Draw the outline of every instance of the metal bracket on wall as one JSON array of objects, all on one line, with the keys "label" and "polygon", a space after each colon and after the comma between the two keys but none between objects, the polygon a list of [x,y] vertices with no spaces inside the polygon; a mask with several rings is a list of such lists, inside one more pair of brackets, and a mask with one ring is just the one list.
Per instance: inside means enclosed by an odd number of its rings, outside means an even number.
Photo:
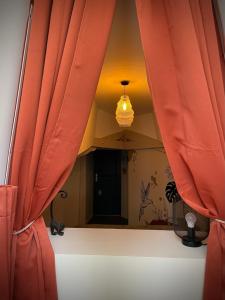
[{"label": "metal bracket on wall", "polygon": [[[53,200],[50,205],[50,230],[52,235],[58,235],[63,236],[64,234],[63,229],[64,231],[65,225],[62,223],[58,223],[54,217],[54,201],[56,200]],[[60,197],[64,199],[67,198],[68,195],[66,191],[62,190],[61,190],[57,193],[61,196]]]}]

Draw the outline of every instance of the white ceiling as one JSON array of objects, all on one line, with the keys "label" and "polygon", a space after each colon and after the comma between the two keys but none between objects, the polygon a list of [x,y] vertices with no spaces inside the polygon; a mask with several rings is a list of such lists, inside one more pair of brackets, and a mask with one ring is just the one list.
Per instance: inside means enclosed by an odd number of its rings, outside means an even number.
[{"label": "white ceiling", "polygon": [[109,112],[114,112],[116,108],[116,104],[123,92],[120,82],[122,80],[130,80],[130,83],[127,89],[127,93],[129,96],[133,107],[136,114],[146,113],[152,111],[152,106],[149,88],[147,82],[143,52],[140,37],[135,4],[135,0],[118,0],[117,4],[107,50],[106,55],[99,82],[96,94],[96,104],[102,109]]}]

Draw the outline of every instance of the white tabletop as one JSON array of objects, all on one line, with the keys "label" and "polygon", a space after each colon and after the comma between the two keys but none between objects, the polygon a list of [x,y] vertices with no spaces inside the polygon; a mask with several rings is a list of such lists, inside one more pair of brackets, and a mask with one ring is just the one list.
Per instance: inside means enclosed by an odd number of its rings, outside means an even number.
[{"label": "white tabletop", "polygon": [[199,259],[205,259],[206,253],[206,246],[202,246],[198,248],[192,248],[184,246],[179,238],[175,234],[173,231],[159,230],[145,230],[123,229],[107,229],[85,228],[66,228],[65,231],[64,236],[50,236],[50,238],[54,251],[56,255],[61,254],[93,255],[125,256],[152,257],[182,258]]}]

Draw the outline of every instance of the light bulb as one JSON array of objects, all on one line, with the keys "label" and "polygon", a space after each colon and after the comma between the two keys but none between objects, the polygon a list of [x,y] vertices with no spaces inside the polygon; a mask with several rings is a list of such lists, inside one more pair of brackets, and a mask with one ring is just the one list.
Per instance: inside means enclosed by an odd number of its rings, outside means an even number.
[{"label": "light bulb", "polygon": [[126,111],[127,107],[127,105],[125,101],[122,106],[124,111]]},{"label": "light bulb", "polygon": [[195,226],[195,222],[196,224],[197,219],[196,215],[193,213],[190,212],[185,215],[185,219],[187,223],[188,228],[194,228]]}]

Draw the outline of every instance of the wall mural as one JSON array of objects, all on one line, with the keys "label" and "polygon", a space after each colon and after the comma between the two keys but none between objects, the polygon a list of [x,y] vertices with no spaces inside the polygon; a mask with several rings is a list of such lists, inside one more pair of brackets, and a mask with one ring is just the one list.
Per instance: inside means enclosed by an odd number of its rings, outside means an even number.
[{"label": "wall mural", "polygon": [[172,173],[168,165],[168,161],[165,153],[161,151],[147,149],[145,150],[138,150],[132,153],[129,162],[129,203],[130,217],[129,221],[132,226],[162,225],[169,225],[172,221],[172,205],[166,200],[165,193],[165,189],[168,182],[171,181]]},{"label": "wall mural", "polygon": [[[157,181],[157,177],[152,175],[150,178],[151,181],[147,183],[147,184],[146,188],[142,179],[141,184],[140,190],[141,196],[141,198],[139,214],[139,222],[146,225],[167,225],[168,223],[168,210],[163,197],[154,198],[150,196],[151,190],[157,189],[158,186]],[[155,171],[155,175],[157,175],[157,171]]]}]

